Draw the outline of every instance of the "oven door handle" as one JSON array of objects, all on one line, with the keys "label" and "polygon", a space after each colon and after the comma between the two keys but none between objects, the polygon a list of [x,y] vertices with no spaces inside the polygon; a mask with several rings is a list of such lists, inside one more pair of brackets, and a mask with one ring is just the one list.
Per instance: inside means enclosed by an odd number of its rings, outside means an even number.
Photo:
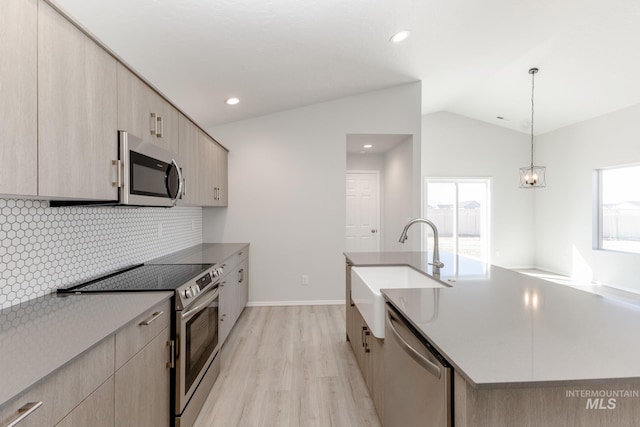
[{"label": "oven door handle", "polygon": [[206,298],[206,300],[199,304],[195,307],[185,312],[181,315],[181,319],[184,320],[191,317],[201,311],[206,307],[213,301],[218,297],[218,287],[216,287],[201,296],[203,299],[207,293],[212,293],[211,297]]}]

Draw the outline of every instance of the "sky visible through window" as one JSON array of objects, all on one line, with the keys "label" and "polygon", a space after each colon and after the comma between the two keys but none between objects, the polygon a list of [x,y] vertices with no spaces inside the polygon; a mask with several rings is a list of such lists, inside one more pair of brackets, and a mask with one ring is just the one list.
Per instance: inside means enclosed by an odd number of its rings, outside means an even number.
[{"label": "sky visible through window", "polygon": [[602,201],[604,205],[618,204],[625,202],[640,202],[640,166],[628,167],[602,170]]}]

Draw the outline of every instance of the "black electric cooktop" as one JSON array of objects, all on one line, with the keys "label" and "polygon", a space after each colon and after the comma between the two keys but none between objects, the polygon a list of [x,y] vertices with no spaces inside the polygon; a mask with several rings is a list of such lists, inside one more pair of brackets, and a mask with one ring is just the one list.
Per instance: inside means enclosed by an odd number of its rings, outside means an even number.
[{"label": "black electric cooktop", "polygon": [[89,281],[64,288],[57,289],[57,293],[113,292],[170,291],[174,290],[210,268],[214,264],[189,264],[187,265],[136,265]]}]

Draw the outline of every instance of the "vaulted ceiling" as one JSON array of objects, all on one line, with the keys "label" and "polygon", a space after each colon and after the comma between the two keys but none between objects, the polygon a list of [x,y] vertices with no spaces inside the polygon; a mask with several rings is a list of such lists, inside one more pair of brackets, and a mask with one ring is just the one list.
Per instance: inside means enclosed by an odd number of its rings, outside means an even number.
[{"label": "vaulted ceiling", "polygon": [[[447,111],[528,133],[531,110],[531,78],[527,71],[533,65],[541,69],[535,81],[536,135],[639,103],[640,99],[640,0],[483,0],[53,0],[194,119],[206,127],[414,81],[422,80],[422,114]],[[412,31],[408,40],[394,45],[388,39],[401,28]],[[228,106],[223,101],[234,95],[242,100],[237,106]]]}]

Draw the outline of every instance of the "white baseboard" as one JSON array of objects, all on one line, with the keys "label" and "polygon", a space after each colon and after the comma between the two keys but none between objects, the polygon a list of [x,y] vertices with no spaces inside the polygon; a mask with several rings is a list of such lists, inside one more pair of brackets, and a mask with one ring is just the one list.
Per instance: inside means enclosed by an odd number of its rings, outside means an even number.
[{"label": "white baseboard", "polygon": [[307,300],[305,301],[251,301],[247,303],[247,307],[255,307],[278,306],[297,306],[320,305],[344,305],[346,300],[313,300],[311,301]]}]

